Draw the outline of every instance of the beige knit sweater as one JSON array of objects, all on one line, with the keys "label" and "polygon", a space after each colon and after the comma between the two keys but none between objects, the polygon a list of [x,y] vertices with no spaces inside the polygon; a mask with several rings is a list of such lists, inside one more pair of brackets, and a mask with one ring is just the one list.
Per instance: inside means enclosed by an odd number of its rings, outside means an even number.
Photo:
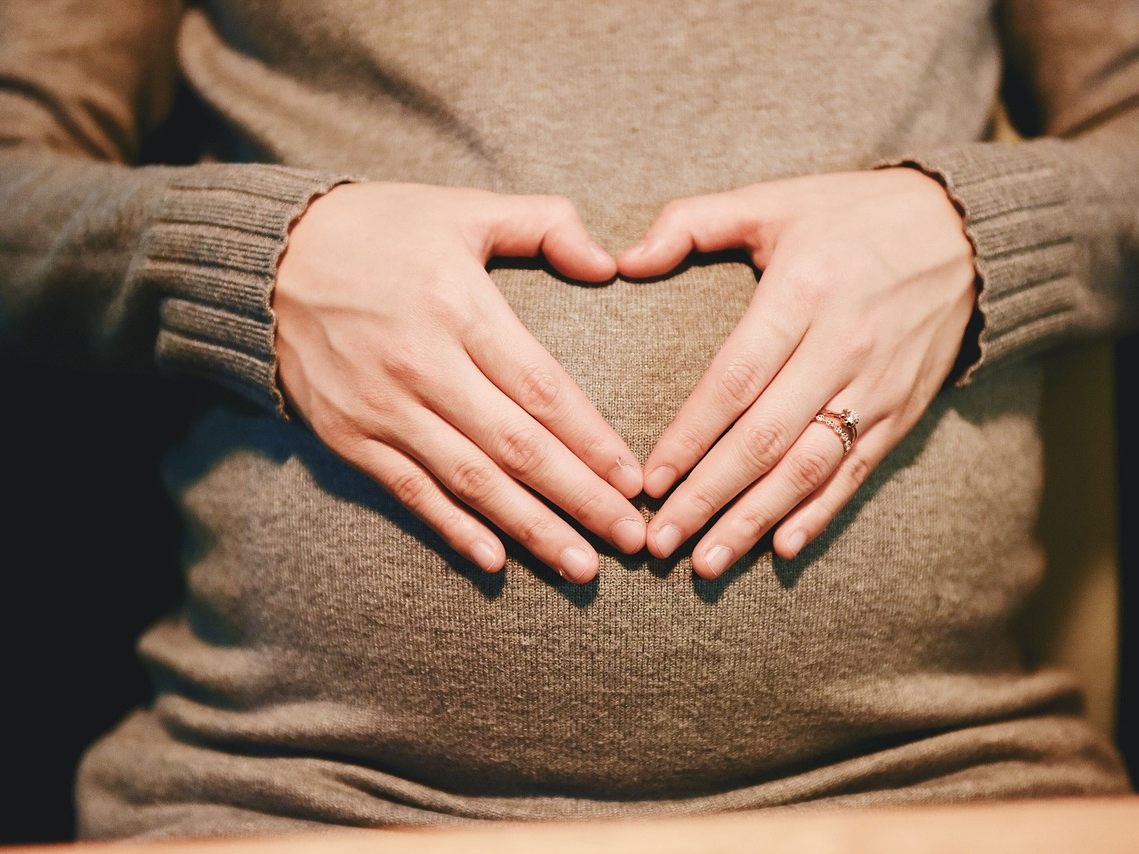
[{"label": "beige knit sweater", "polygon": [[[948,801],[1130,791],[1118,754],[1083,718],[1081,687],[1068,672],[1027,667],[1011,625],[1046,569],[1033,533],[1041,486],[1037,353],[1073,335],[1107,334],[1135,324],[1139,294],[1139,4],[1133,1],[866,0],[447,2],[440,0],[237,0],[183,4],[168,0],[43,0],[0,9],[0,336],[54,358],[208,376],[211,397],[166,459],[166,483],[185,516],[186,605],[146,633],[139,650],[154,676],[156,699],[94,745],[81,764],[75,795],[85,837],[231,833],[339,824],[677,813],[764,807]],[[615,252],[639,235],[664,200],[794,174],[871,166],[906,161],[942,178],[965,214],[981,277],[980,338],[964,342],[968,366],[826,533],[791,563],[774,558],[766,542],[717,582],[696,580],[685,556],[667,562],[603,550],[600,576],[584,588],[566,583],[515,548],[503,574],[483,576],[381,490],[278,411],[269,293],[288,225],[312,197],[346,176],[569,194],[598,240]],[[756,284],[753,270],[734,259],[712,259],[657,282],[578,286],[531,264],[496,268],[493,277],[518,313],[643,458],[738,319]],[[181,74],[211,114],[209,164],[137,167],[145,137],[167,115]],[[1003,66],[1029,142],[987,142]]]}]

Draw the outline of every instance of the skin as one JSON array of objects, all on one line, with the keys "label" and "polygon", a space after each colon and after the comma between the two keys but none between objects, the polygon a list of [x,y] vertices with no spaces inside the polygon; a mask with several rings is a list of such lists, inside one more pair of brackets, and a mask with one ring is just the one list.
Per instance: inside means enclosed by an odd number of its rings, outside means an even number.
[{"label": "skin", "polygon": [[[343,184],[315,201],[294,226],[274,290],[280,382],[290,405],[331,450],[378,481],[458,551],[489,572],[500,570],[506,556],[501,542],[476,514],[485,517],[569,580],[583,584],[597,575],[598,555],[580,535],[530,493],[529,486],[622,551],[668,557],[725,506],[731,506],[693,549],[692,566],[702,578],[718,577],[773,527],[775,552],[789,560],[825,528],[873,470],[919,420],[949,375],[975,303],[974,256],[959,215],[940,184],[915,169],[898,168],[792,178],[669,203],[641,240],[614,259],[589,238],[571,202],[555,196],[505,196],[479,190],[382,183]],[[689,254],[742,247],[763,274],[747,312],[652,451],[643,468],[573,380],[524,328],[484,270],[490,257],[544,255],[563,275],[586,281],[664,276]],[[837,435],[812,419],[821,408],[859,410],[859,438],[847,456]],[[628,500],[643,490],[658,498],[676,486],[648,528]]]},{"label": "skin", "polygon": [[613,258],[589,238],[571,202],[561,197],[500,195],[479,190],[377,182],[341,185],[315,201],[293,227],[274,290],[280,382],[288,403],[331,450],[375,479],[458,551],[488,572],[499,571],[506,560],[502,542],[472,510],[488,519],[569,580],[583,584],[597,575],[598,555],[586,540],[526,488],[531,487],[622,551],[632,554],[644,548],[645,524],[641,513],[627,500],[642,490],[642,471],[637,459],[571,378],[522,325],[484,269],[489,257],[544,255],[564,275],[586,281],[605,281],[617,271]]},{"label": "skin", "polygon": [[[910,431],[943,385],[956,359],[975,301],[973,250],[956,209],[939,183],[914,169],[896,168],[873,171],[825,174],[757,184],[728,192],[675,201],[664,208],[643,239],[617,257],[620,274],[630,277],[657,276],[671,270],[690,252],[743,247],[763,274],[748,310],[646,460],[646,493],[658,498],[686,474],[653,519],[646,539],[649,551],[666,558],[725,505],[732,505],[695,546],[691,560],[698,576],[716,578],[777,524],[773,542],[777,555],[790,560],[825,528],[892,448]],[[856,409],[861,416],[857,441],[845,457],[840,438],[813,418],[820,409]]]}]

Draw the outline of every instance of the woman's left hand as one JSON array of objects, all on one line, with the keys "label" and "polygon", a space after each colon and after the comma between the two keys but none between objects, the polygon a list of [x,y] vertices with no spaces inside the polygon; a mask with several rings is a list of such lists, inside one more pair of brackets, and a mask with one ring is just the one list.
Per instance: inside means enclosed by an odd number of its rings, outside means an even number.
[{"label": "woman's left hand", "polygon": [[[734,498],[735,502],[693,549],[692,565],[700,577],[717,578],[781,520],[773,540],[776,553],[790,559],[825,528],[880,462],[916,424],[942,386],[959,353],[975,300],[973,251],[960,217],[941,184],[916,169],[900,167],[870,171],[826,174],[775,181],[668,203],[644,237],[617,258],[621,275],[638,278],[665,274],[691,253],[744,247],[763,274],[747,311],[645,462],[645,492],[657,498],[692,469],[656,514],[647,532],[647,547],[657,557],[667,557]],[[813,419],[823,409],[858,412],[857,438],[848,454],[838,433]]]}]

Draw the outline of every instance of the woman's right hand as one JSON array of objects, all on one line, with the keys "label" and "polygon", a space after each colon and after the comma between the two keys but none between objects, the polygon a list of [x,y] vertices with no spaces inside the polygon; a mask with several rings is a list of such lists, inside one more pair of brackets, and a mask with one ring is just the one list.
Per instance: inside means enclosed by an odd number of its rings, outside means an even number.
[{"label": "woman's right hand", "polygon": [[642,490],[642,471],[637,459],[568,374],[523,326],[485,270],[491,256],[530,256],[542,252],[561,274],[584,281],[604,281],[616,273],[615,261],[589,237],[571,202],[561,197],[502,195],[480,190],[377,182],[340,185],[315,201],[296,222],[278,269],[272,304],[276,317],[280,384],[290,405],[332,451],[376,480],[456,549],[486,571],[499,571],[506,557],[502,542],[468,507],[481,514],[566,578],[581,584],[597,575],[598,556],[585,539],[522,484],[526,484],[626,553],[635,553],[645,545],[645,522],[628,499]]}]

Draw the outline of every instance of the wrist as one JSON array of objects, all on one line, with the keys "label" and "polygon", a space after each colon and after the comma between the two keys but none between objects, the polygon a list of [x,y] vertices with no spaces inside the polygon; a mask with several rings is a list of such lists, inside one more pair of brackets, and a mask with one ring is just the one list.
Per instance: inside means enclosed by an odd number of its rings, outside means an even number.
[{"label": "wrist", "polygon": [[969,269],[965,276],[953,278],[960,290],[959,296],[962,302],[968,302],[969,308],[961,324],[960,347],[942,387],[956,385],[966,373],[980,358],[980,338],[984,325],[984,320],[979,304],[982,281],[977,261],[977,248],[968,230],[965,211],[953,194],[940,173],[930,171],[913,162],[904,162],[899,164],[877,167],[876,171],[892,174],[907,183],[938,212],[939,229],[955,246],[955,254],[968,261]]}]

